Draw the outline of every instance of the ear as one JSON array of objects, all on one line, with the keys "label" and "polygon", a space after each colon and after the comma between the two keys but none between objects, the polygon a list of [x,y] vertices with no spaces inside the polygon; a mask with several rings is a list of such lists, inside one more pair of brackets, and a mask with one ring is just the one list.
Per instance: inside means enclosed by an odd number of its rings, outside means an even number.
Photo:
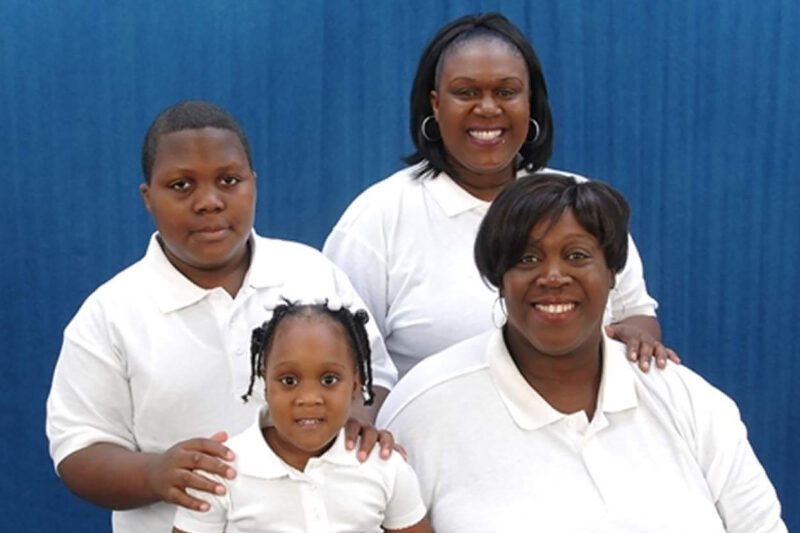
[{"label": "ear", "polygon": [[150,191],[150,187],[146,183],[142,183],[139,187],[139,191],[142,196],[145,207],[148,212],[152,212],[151,206]]},{"label": "ear", "polygon": [[351,395],[351,399],[354,401],[361,399],[361,382],[358,373],[356,372],[353,382],[353,387]]},{"label": "ear", "polygon": [[432,109],[434,117],[438,123],[439,117],[438,113],[439,103],[439,96],[436,90],[431,90],[429,96],[429,101]]}]

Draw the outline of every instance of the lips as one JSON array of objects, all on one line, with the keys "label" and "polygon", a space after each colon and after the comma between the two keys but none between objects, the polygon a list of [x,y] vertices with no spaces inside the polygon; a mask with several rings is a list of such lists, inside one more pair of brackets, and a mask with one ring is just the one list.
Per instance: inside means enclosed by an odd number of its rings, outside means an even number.
[{"label": "lips", "polygon": [[477,140],[482,141],[492,141],[498,139],[502,135],[504,130],[501,128],[482,128],[480,129],[476,128],[474,129],[468,129],[467,132],[469,136]]},{"label": "lips", "polygon": [[562,298],[556,299],[549,299],[532,302],[531,305],[540,319],[546,322],[554,324],[560,323],[569,320],[574,316],[579,303],[575,301],[567,300]]},{"label": "lips", "polygon": [[302,430],[307,431],[313,431],[319,429],[324,423],[326,419],[322,418],[302,417],[304,418],[296,418],[294,421],[297,426]]},{"label": "lips", "polygon": [[536,309],[545,313],[554,315],[559,314],[565,313],[574,309],[576,305],[573,301],[568,303],[548,304],[539,303],[534,305]]},{"label": "lips", "polygon": [[228,235],[231,230],[230,227],[221,225],[213,225],[211,226],[204,226],[191,231],[192,235],[206,241],[213,241],[223,239]]}]

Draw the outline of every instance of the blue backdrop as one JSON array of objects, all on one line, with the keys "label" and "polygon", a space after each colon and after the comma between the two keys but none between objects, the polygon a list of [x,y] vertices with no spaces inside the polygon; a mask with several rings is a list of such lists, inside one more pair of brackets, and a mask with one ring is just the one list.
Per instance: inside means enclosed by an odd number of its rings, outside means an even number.
[{"label": "blue backdrop", "polygon": [[[69,0],[2,0],[0,6],[0,165],[6,176],[6,222],[0,225],[3,362],[0,429],[5,437],[1,450],[0,508],[7,531],[99,531],[108,529],[108,514],[71,496],[54,475],[46,450],[44,403],[65,325],[91,290],[142,254],[152,226],[139,197],[139,148],[146,126],[158,111],[180,99],[211,99],[239,117],[251,141],[260,178],[256,228],[262,233],[319,245],[345,206],[360,190],[401,166],[400,156],[409,152],[407,94],[424,44],[445,21],[469,12],[496,10],[507,14],[530,37],[542,60],[549,84],[556,128],[554,166],[606,180],[626,192],[634,208],[633,231],[644,260],[648,285],[661,304],[660,315],[668,341],[690,365],[737,400],[750,431],[750,439],[778,490],[789,527],[800,528],[800,414],[800,366],[796,353],[796,300],[800,295],[800,155],[800,3],[791,0],[551,1],[462,1],[434,2],[199,0],[116,2]],[[668,506],[670,494],[653,494]]]}]

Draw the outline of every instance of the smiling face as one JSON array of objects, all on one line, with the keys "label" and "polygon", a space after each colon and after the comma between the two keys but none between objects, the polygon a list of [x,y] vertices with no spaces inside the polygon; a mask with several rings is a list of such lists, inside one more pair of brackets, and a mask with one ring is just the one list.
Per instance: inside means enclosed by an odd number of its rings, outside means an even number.
[{"label": "smiling face", "polygon": [[530,106],[530,92],[528,71],[523,57],[508,44],[498,39],[477,38],[459,45],[444,57],[437,89],[431,92],[431,103],[449,159],[462,181],[475,186],[496,185],[512,179],[514,172],[514,158],[525,141],[529,126]]},{"label": "smiling face", "polygon": [[223,272],[242,263],[247,256],[247,243],[253,223],[256,193],[255,174],[251,169],[243,146],[236,134],[230,130],[209,127],[200,129],[188,129],[162,135],[159,139],[152,170],[151,182],[140,186],[146,207],[153,217],[165,253],[176,268],[193,281],[210,273]]},{"label": "smiling face", "polygon": [[550,357],[595,356],[601,339],[602,319],[614,274],[607,266],[603,251],[597,239],[580,225],[571,210],[566,210],[554,224],[550,218],[535,225],[530,232],[527,246],[518,263],[503,275],[501,293],[506,302],[508,314],[506,334],[512,353],[529,353],[531,349],[536,353]]},{"label": "smiling face", "polygon": [[342,325],[327,317],[318,315],[299,315],[285,318],[276,331],[267,355],[265,372],[266,396],[273,425],[266,429],[267,441],[275,453],[289,464],[300,470],[304,469],[309,458],[321,455],[328,449],[349,416],[349,407],[359,387],[352,346]]}]

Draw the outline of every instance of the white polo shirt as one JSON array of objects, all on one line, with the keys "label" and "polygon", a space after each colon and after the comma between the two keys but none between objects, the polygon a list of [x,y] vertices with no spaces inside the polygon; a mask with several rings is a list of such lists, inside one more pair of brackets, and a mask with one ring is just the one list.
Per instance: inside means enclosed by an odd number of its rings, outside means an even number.
[{"label": "white polo shirt", "polygon": [[[413,179],[414,167],[408,167],[368,188],[351,203],[326,240],[322,252],[346,273],[376,319],[390,354],[402,377],[418,361],[455,343],[493,328],[492,309],[498,294],[483,282],[475,265],[473,253],[476,234],[490,204],[469,194],[444,173],[433,179],[428,176]],[[605,323],[614,323],[635,315],[655,316],[657,304],[647,293],[641,260],[633,240],[629,239],[628,259],[609,297]],[[584,180],[581,176],[545,169]]]},{"label": "white polo shirt", "polygon": [[397,384],[380,411],[377,425],[389,428],[406,449],[421,484],[423,498],[436,533],[502,531],[615,532],[785,532],[776,493],[751,448],[734,402],[684,366],[670,365],[664,370],[641,373],[626,359],[623,344],[605,339],[601,382],[595,416],[589,422],[584,411],[566,415],[554,409],[521,377],[498,330],[465,341],[420,363]]},{"label": "white polo shirt", "polygon": [[[253,233],[251,265],[238,294],[233,299],[222,287],[209,290],[196,286],[171,265],[153,235],[144,258],[115,276],[90,295],[64,332],[64,339],[47,404],[47,434],[50,440],[50,453],[55,465],[74,452],[98,442],[109,442],[136,451],[160,453],[184,439],[211,435],[220,429],[236,435],[250,425],[257,408],[240,400],[248,385],[250,373],[249,347],[252,330],[269,317],[264,304],[274,304],[283,294],[298,298],[339,296],[362,305],[344,274],[317,251],[302,244],[259,237]],[[113,513],[114,532],[170,531],[174,506],[160,503],[129,511]],[[375,385],[390,388],[397,378],[375,324],[367,324],[371,339]]]},{"label": "white polo shirt", "polygon": [[290,466],[277,456],[264,439],[261,428],[269,426],[268,413],[265,406],[255,424],[226,443],[236,454],[234,465],[239,475],[233,480],[214,478],[228,489],[224,496],[203,497],[210,503],[211,509],[204,513],[181,508],[177,509],[174,524],[178,529],[191,533],[258,533],[262,532],[287,533],[381,532],[382,528],[401,529],[414,525],[425,517],[426,511],[421,498],[417,479],[412,469],[399,454],[394,454],[386,461],[373,452],[363,464],[358,461],[355,450],[345,450],[344,429],[340,432],[332,447],[318,458],[311,458],[302,472]]}]

